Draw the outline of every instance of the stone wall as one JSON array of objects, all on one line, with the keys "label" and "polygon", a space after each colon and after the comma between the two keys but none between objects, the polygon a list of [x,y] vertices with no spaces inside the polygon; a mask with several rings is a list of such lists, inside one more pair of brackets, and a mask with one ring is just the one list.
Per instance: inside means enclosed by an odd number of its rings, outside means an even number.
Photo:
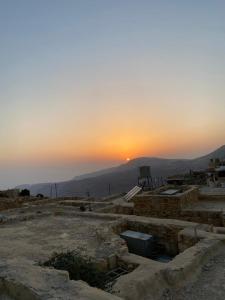
[{"label": "stone wall", "polygon": [[213,225],[219,227],[224,226],[223,221],[223,213],[220,211],[198,210],[184,210],[179,213],[181,214],[176,217],[179,219],[180,219],[193,222]]},{"label": "stone wall", "polygon": [[162,218],[175,218],[175,219],[179,216],[182,209],[198,201],[198,191],[196,188],[192,188],[184,192],[170,196],[158,194],[144,194],[138,195],[133,199],[134,205],[134,214],[137,215],[148,216]]},{"label": "stone wall", "polygon": [[159,244],[163,245],[165,247],[166,251],[168,254],[173,256],[177,255],[179,251],[178,248],[178,232],[181,229],[175,226],[164,226],[163,224],[160,226],[153,224],[149,223],[149,224],[144,223],[140,223],[129,221],[128,222],[128,226],[129,230],[132,230],[150,234],[156,237]]},{"label": "stone wall", "polygon": [[102,208],[96,210],[97,212],[106,213],[117,214],[132,215],[134,214],[134,210],[133,206],[129,205],[116,205],[112,204],[114,205],[108,205]]},{"label": "stone wall", "polygon": [[200,193],[198,197],[198,200],[201,201],[223,201],[224,203],[225,199],[225,195],[212,195],[202,194]]},{"label": "stone wall", "polygon": [[[203,210],[199,209],[192,210],[191,206],[199,201],[198,198],[198,191],[196,188],[192,188],[183,193],[170,196],[161,195],[157,195],[144,193],[135,197],[133,201],[134,203],[134,214],[141,216],[147,216],[161,218],[167,218],[184,220],[198,223],[211,224],[215,226],[224,226],[224,221],[223,212],[218,210]],[[200,200],[203,200],[202,195]]]},{"label": "stone wall", "polygon": [[178,233],[178,244],[179,252],[182,252],[196,244],[200,239],[198,235],[197,227],[196,229],[192,228],[191,230],[191,234],[187,231],[190,231],[190,229],[186,230],[186,229],[183,230]]},{"label": "stone wall", "polygon": [[114,226],[114,232],[118,234],[122,232],[127,230],[131,230],[140,232],[150,234],[157,238],[157,242],[165,247],[166,251],[169,255],[175,256],[179,253],[178,242],[178,232],[182,229],[181,226],[175,224],[166,224],[163,222],[159,223],[151,222],[150,218],[148,222],[141,222],[134,219],[134,220],[129,219],[125,221],[119,222]]},{"label": "stone wall", "polygon": [[21,207],[21,206],[23,202],[23,200],[22,200],[18,198],[19,199],[15,198],[17,199],[11,198],[0,198],[0,211],[3,211],[9,209]]}]

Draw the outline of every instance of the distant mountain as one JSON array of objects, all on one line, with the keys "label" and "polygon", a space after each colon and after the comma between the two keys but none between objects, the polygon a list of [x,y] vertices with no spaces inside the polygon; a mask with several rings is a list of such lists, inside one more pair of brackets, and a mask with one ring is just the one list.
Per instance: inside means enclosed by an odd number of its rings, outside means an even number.
[{"label": "distant mountain", "polygon": [[209,163],[210,159],[215,158],[219,158],[221,160],[225,160],[225,145],[224,145],[222,146],[216,150],[206,155],[199,158],[193,159],[192,162],[193,166],[198,168],[202,166],[203,169]]},{"label": "distant mountain", "polygon": [[35,195],[36,194],[41,193],[47,196],[51,195],[51,192],[54,197],[57,191],[58,196],[83,196],[89,193],[91,196],[100,197],[108,195],[110,186],[111,193],[117,193],[126,192],[137,184],[137,180],[140,166],[147,165],[151,166],[152,176],[155,177],[161,177],[165,178],[168,176],[180,173],[188,172],[190,169],[195,170],[203,169],[207,168],[210,159],[213,158],[225,159],[225,145],[224,145],[213,152],[204,156],[194,159],[168,159],[153,157],[143,157],[134,159],[117,167],[106,169],[91,173],[78,176],[69,181],[58,182],[55,189],[55,184],[51,183],[43,183],[28,185],[28,184],[19,186],[16,188],[26,188],[30,189],[31,193]]}]

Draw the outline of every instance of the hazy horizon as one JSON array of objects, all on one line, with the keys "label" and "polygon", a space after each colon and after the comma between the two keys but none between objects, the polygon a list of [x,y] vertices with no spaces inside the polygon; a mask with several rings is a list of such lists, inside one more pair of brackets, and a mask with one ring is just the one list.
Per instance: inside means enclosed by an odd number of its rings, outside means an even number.
[{"label": "hazy horizon", "polygon": [[[0,183],[1,181],[0,189],[14,188],[19,185],[25,184],[48,183],[60,182],[70,180],[77,176],[90,173],[101,170],[117,166],[121,164],[127,163],[127,158],[126,160],[110,161],[88,161],[69,163],[65,163],[65,162],[61,165],[56,163],[51,165],[22,165],[18,167],[11,165],[2,166],[0,174]],[[207,151],[209,152],[197,153],[190,155],[164,156],[160,156],[154,155],[145,157],[154,157],[170,159],[191,159],[200,157],[208,154],[217,149],[211,149]],[[139,157],[131,157],[130,160],[134,159]],[[221,145],[216,148],[222,147]]]},{"label": "hazy horizon", "polygon": [[225,124],[224,119],[225,91],[224,87],[225,75],[225,2],[218,0],[181,1],[177,0],[166,1],[132,0],[116,1],[94,0],[32,0],[8,1],[2,0],[0,4],[0,35],[1,39],[0,58],[0,140],[0,188],[11,187],[19,184],[26,183],[67,180],[77,175],[117,165],[124,162],[129,158],[144,156],[153,156],[173,158],[192,158],[207,154],[225,143]]}]

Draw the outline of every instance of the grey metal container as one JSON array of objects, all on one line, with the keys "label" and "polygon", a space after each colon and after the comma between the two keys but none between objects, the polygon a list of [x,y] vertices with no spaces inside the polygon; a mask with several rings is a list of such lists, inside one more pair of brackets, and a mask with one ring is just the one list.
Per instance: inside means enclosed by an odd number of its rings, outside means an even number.
[{"label": "grey metal container", "polygon": [[122,238],[126,241],[129,251],[130,252],[140,256],[149,257],[150,257],[154,249],[154,237],[151,235],[140,232],[133,231],[129,230],[126,231],[121,233],[120,236]]}]

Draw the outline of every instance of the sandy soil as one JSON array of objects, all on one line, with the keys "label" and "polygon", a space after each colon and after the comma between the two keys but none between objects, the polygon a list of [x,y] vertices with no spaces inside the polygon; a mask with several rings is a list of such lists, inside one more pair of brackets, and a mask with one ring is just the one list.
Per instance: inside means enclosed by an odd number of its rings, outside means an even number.
[{"label": "sandy soil", "polygon": [[88,255],[96,257],[99,252],[102,254],[107,250],[102,248],[102,242],[98,237],[98,232],[107,227],[107,222],[100,219],[89,218],[69,217],[57,216],[51,215],[51,216],[24,221],[21,221],[17,223],[2,225],[0,232],[0,255],[2,259],[17,257],[25,257],[32,260],[38,261],[49,256],[55,251],[60,252],[77,249],[82,250]]}]

